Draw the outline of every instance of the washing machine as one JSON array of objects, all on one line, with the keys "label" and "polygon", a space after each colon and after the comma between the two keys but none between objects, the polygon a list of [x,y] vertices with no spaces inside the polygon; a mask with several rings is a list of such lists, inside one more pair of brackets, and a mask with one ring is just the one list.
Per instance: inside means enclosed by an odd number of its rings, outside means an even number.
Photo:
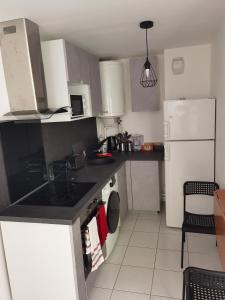
[{"label": "washing machine", "polygon": [[105,208],[109,232],[107,238],[105,242],[105,259],[107,259],[111,253],[117,241],[119,232],[120,220],[120,200],[118,190],[117,174],[116,176],[116,173],[104,187],[102,190],[102,199],[105,204]]}]

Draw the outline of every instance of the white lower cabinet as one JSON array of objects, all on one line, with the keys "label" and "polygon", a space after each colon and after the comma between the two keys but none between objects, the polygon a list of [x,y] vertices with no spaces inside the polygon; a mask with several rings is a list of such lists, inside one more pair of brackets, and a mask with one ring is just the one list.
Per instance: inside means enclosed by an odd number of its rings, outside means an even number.
[{"label": "white lower cabinet", "polygon": [[160,204],[159,181],[159,165],[158,161],[127,161],[126,164],[127,189],[128,195],[128,208],[131,210],[158,211],[160,210]]},{"label": "white lower cabinet", "polygon": [[127,215],[128,209],[128,205],[127,190],[126,171],[125,165],[123,163],[123,166],[118,170],[117,175],[118,187],[118,191],[120,198],[120,219],[121,225],[125,219]]},{"label": "white lower cabinet", "polygon": [[72,225],[45,224],[37,223],[7,222],[1,222],[1,226],[5,253],[12,295],[12,300],[48,300],[52,299],[57,300],[77,300],[81,299],[87,300],[85,281],[84,275],[83,262],[80,233],[80,222],[79,219]]},{"label": "white lower cabinet", "polygon": [[12,300],[9,281],[7,270],[7,267],[5,257],[4,248],[3,244],[1,230],[0,232],[0,299],[3,300]]}]

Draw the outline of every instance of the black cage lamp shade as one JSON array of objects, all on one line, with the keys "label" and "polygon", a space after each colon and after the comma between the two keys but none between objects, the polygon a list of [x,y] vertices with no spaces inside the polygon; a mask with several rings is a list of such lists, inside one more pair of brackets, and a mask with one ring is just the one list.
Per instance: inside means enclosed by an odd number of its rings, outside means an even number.
[{"label": "black cage lamp shade", "polygon": [[155,24],[151,21],[144,21],[140,23],[140,28],[145,29],[146,31],[146,60],[143,66],[143,67],[140,79],[140,84],[145,88],[152,87],[156,86],[158,80],[155,72],[149,60],[148,55],[148,38],[147,31],[148,29],[153,27],[154,25]]}]

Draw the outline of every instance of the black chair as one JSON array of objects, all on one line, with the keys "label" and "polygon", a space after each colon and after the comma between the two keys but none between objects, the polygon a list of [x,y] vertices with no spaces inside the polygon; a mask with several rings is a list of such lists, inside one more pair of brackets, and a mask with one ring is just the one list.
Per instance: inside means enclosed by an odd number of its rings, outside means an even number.
[{"label": "black chair", "polygon": [[183,274],[183,294],[182,299],[185,300],[225,300],[225,272],[213,271],[192,267],[188,267]]},{"label": "black chair", "polygon": [[213,196],[215,191],[215,190],[219,189],[219,185],[215,182],[195,181],[188,181],[183,184],[184,207],[184,218],[182,228],[182,235],[181,258],[181,268],[183,268],[184,242],[185,244],[185,233],[188,232],[204,234],[210,234],[214,235],[216,234],[214,218],[214,215],[204,215],[191,213],[186,210],[186,195],[204,195]]}]

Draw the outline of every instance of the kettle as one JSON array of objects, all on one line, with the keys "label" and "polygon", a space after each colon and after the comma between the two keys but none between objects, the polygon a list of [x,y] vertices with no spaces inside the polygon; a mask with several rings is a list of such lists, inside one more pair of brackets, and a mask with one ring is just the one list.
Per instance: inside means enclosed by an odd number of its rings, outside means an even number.
[{"label": "kettle", "polygon": [[110,153],[114,151],[117,151],[117,147],[118,143],[117,137],[113,136],[110,136],[108,137],[102,141],[101,141],[99,145],[99,149],[104,145],[106,146],[104,147],[103,148],[103,152],[108,152]]}]

